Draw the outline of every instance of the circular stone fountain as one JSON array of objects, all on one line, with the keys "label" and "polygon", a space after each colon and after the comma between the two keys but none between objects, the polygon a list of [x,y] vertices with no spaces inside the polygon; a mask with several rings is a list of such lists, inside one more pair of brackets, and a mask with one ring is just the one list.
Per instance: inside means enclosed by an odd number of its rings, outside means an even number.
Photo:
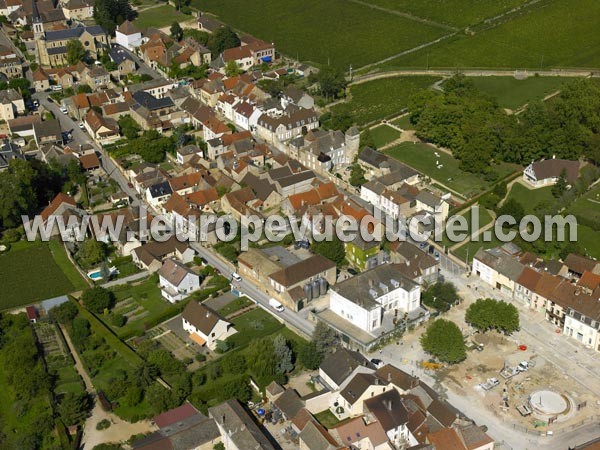
[{"label": "circular stone fountain", "polygon": [[530,406],[534,413],[534,415],[540,418],[544,418],[555,417],[567,414],[571,408],[570,407],[570,400],[563,395],[551,390],[538,390],[530,394],[529,401]]}]

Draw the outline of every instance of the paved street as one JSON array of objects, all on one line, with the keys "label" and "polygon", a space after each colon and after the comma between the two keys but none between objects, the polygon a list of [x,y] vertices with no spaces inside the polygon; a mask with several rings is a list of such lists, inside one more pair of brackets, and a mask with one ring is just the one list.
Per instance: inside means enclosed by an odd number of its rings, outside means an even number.
[{"label": "paved street", "polygon": [[132,206],[137,206],[139,203],[136,191],[132,188],[128,186],[128,181],[117,168],[110,158],[107,152],[105,151],[93,141],[86,131],[79,128],[79,122],[74,121],[70,116],[61,112],[59,106],[48,98],[50,93],[46,92],[35,93],[32,97],[40,102],[40,105],[52,112],[59,122],[63,131],[71,131],[72,135],[72,140],[71,145],[75,147],[86,144],[92,145],[100,155],[102,166],[106,173],[118,183],[121,190],[122,190],[130,196]]}]

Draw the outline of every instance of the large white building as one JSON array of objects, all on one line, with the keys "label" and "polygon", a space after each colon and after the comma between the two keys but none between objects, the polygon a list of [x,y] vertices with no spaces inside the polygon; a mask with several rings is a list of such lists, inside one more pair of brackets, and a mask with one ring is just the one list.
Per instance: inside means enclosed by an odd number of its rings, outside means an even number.
[{"label": "large white building", "polygon": [[143,42],[141,32],[134,26],[132,22],[126,20],[116,29],[115,33],[115,37],[116,43],[123,47],[133,51],[137,47],[141,46]]},{"label": "large white building", "polygon": [[372,332],[381,327],[385,314],[394,315],[396,310],[400,317],[419,308],[420,302],[420,286],[400,273],[397,265],[393,264],[381,265],[362,273],[332,287],[330,297],[330,310],[339,316],[365,331]]},{"label": "large white building", "polygon": [[190,301],[182,313],[182,321],[183,329],[188,332],[192,340],[201,346],[205,345],[213,351],[216,346],[218,340],[223,341],[237,332],[231,323],[227,321],[215,311],[195,301]]}]

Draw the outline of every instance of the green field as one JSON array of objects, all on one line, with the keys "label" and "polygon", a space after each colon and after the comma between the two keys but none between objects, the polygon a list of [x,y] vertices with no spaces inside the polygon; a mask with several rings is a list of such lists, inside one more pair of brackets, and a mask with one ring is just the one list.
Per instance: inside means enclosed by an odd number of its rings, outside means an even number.
[{"label": "green field", "polygon": [[334,105],[330,110],[335,114],[349,114],[358,125],[374,122],[400,113],[403,109],[407,107],[410,96],[420,90],[428,87],[440,79],[438,77],[396,77],[379,79],[350,86],[350,102]]},{"label": "green field", "polygon": [[[416,144],[406,142],[393,147],[385,153],[394,158],[403,162],[442,184],[468,198],[473,196],[481,192],[490,187],[490,183],[485,181],[482,176],[475,174],[462,171],[459,167],[460,162],[450,155],[441,151],[437,151],[439,156],[435,156],[436,149],[426,144]],[[498,174],[500,178],[515,170],[510,164],[500,164],[493,168]],[[436,162],[443,166],[439,170],[436,165]]]},{"label": "green field", "polygon": [[530,189],[519,183],[515,183],[509,193],[507,200],[511,198],[519,202],[523,207],[525,211],[525,214],[533,214],[536,206],[542,202],[552,202],[555,200],[552,195],[550,186],[536,189]]},{"label": "green field", "polygon": [[411,115],[407,114],[391,122],[394,125],[404,130],[414,130],[415,126],[410,122],[410,116]]},{"label": "green field", "polygon": [[247,346],[251,340],[270,335],[282,330],[286,327],[264,310],[260,308],[256,308],[242,315],[235,318],[232,322],[237,332],[226,340],[235,348],[241,348]]},{"label": "green field", "polygon": [[537,77],[533,76],[523,80],[518,80],[513,77],[474,77],[468,78],[474,82],[475,87],[481,91],[489,94],[497,100],[499,105],[504,108],[516,109],[532,101],[541,100],[547,95],[559,90],[563,84],[569,80],[562,77]]},{"label": "green field", "polygon": [[[53,253],[49,244],[40,241],[32,242],[21,241],[12,245],[10,251],[0,255],[0,271],[3,275],[2,286],[2,293],[0,303],[0,310],[5,310],[69,293],[77,289],[73,283],[76,279],[73,273],[69,271],[69,278],[61,268],[64,267],[75,270],[66,259],[61,245],[54,248],[56,257]],[[78,289],[82,286],[83,280],[79,276]]]},{"label": "green field", "polygon": [[479,0],[475,1],[455,0],[367,0],[372,4],[405,13],[412,14],[416,16],[430,20],[455,26],[466,26],[480,22],[487,18],[491,18],[527,3],[528,0]]},{"label": "green field", "polygon": [[[488,224],[492,221],[492,217],[488,211],[484,208],[480,206],[479,209],[478,220],[479,218],[479,227],[477,228],[471,226],[471,221],[472,211],[470,207],[465,211],[461,212],[459,215],[464,217],[467,221],[468,226],[468,230],[466,232],[468,235],[467,239],[469,239],[471,234],[478,229],[482,228]],[[459,243],[451,240],[447,236],[445,232],[442,238],[442,245],[447,248],[449,248]],[[456,232],[456,234],[462,234],[462,232]]]},{"label": "green field", "polygon": [[598,185],[582,196],[577,199],[568,209],[569,214],[584,216],[597,223],[600,222],[600,185]]},{"label": "green field", "polygon": [[137,28],[141,30],[145,30],[150,27],[158,28],[169,27],[174,22],[184,22],[193,19],[193,17],[182,13],[178,11],[170,5],[161,5],[163,6],[154,7],[140,12],[134,23]]},{"label": "green field", "polygon": [[600,67],[600,35],[597,31],[599,22],[593,18],[600,17],[600,3],[595,0],[556,0],[551,2],[547,1],[528,9],[527,12],[490,29],[478,31],[473,34],[461,33],[450,39],[385,63],[382,67],[388,70],[396,68],[461,68],[470,67],[485,68],[544,69],[566,67],[583,68]]},{"label": "green field", "polygon": [[398,130],[386,125],[382,125],[377,127],[370,130],[371,135],[375,144],[376,148],[380,148],[399,138],[401,134]]},{"label": "green field", "polygon": [[355,68],[378,61],[440,37],[449,33],[446,29],[425,24],[396,15],[372,9],[368,6],[344,0],[258,0],[250,4],[245,0],[193,0],[191,5],[202,11],[213,13],[221,20],[237,29],[251,34],[266,41],[275,43],[277,50],[290,57],[305,61],[312,61],[319,64],[330,64],[345,70],[351,65]]},{"label": "green field", "polygon": [[600,238],[598,240],[599,232],[594,230],[589,227],[581,225],[578,225],[578,229],[577,240],[578,244],[583,248],[588,255],[596,259],[600,259]]}]

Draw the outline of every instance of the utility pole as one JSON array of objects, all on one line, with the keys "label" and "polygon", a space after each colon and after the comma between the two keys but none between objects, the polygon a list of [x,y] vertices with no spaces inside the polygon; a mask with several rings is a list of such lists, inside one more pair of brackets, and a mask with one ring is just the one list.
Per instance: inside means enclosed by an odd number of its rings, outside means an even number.
[{"label": "utility pole", "polygon": [[350,63],[349,70],[349,75],[350,81],[352,81],[353,73],[353,69],[351,64]]}]

